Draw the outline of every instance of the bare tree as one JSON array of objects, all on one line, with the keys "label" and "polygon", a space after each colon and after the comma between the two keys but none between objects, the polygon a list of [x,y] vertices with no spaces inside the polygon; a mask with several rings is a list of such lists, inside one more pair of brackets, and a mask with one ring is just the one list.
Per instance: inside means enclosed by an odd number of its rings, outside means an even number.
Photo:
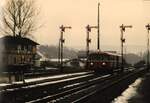
[{"label": "bare tree", "polygon": [[32,36],[32,32],[36,30],[37,28],[35,19],[38,13],[38,11],[37,13],[34,7],[34,1],[32,0],[8,0],[8,1],[4,7],[3,9],[2,22],[1,31],[2,31],[4,35],[21,36],[21,37]]}]

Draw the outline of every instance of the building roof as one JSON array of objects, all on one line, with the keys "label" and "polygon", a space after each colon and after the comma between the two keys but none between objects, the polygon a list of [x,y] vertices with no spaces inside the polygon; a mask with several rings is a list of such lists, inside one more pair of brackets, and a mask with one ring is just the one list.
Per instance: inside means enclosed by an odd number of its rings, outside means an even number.
[{"label": "building roof", "polygon": [[120,54],[116,53],[107,52],[99,51],[95,51],[97,52],[93,52],[89,54],[100,54],[105,55],[118,56],[122,56]]},{"label": "building roof", "polygon": [[40,45],[38,43],[28,38],[17,36],[3,36],[5,37],[0,38],[0,42],[3,42],[5,44],[15,44],[28,45]]}]

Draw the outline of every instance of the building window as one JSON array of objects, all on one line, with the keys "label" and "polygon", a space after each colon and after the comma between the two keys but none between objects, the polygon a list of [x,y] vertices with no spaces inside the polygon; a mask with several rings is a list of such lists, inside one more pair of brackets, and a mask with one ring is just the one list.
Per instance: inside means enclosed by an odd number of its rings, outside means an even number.
[{"label": "building window", "polygon": [[27,51],[27,47],[25,45],[23,49],[26,54]]},{"label": "building window", "polygon": [[25,59],[23,55],[22,54],[21,63],[25,64],[23,63],[25,63]]},{"label": "building window", "polygon": [[36,47],[34,45],[32,51],[35,55],[36,51]]},{"label": "building window", "polygon": [[28,47],[28,51],[30,54],[32,50],[32,46],[30,44]]},{"label": "building window", "polygon": [[12,64],[12,56],[10,55],[8,55],[8,64]]},{"label": "building window", "polygon": [[21,50],[21,45],[18,45],[17,50],[19,54]]}]

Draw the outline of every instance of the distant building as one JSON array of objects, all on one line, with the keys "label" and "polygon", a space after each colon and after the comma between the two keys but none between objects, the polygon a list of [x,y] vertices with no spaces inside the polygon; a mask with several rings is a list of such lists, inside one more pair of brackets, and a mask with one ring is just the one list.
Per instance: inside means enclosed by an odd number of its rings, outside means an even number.
[{"label": "distant building", "polygon": [[[86,59],[87,57],[87,53],[86,55],[87,51],[79,51],[78,54],[77,54],[79,59]],[[95,52],[92,50],[90,51],[88,52],[90,53]]]},{"label": "distant building", "polygon": [[117,51],[105,51],[103,52],[113,53],[117,53]]},{"label": "distant building", "polygon": [[82,58],[86,58],[86,51],[79,51],[77,55],[79,56],[77,57],[81,59]]},{"label": "distant building", "polygon": [[36,49],[37,51],[36,46],[39,44],[30,39],[23,37],[17,36],[13,37],[15,36],[5,36],[1,38],[0,39],[0,48],[1,46],[0,53],[0,61],[1,71],[6,72],[10,72],[14,73],[18,72],[22,72],[34,65],[35,56],[36,54]]}]

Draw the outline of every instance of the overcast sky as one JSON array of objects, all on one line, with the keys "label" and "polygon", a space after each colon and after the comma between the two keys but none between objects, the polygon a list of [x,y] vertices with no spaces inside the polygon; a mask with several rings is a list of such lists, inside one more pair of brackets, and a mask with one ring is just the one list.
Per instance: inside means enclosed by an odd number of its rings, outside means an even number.
[{"label": "overcast sky", "polygon": [[[150,1],[138,0],[34,0],[38,3],[36,4],[37,8],[40,8],[39,23],[43,25],[42,26],[34,35],[36,40],[41,44],[56,45],[58,45],[58,40],[60,36],[60,30],[59,28],[62,24],[66,26],[71,26],[72,28],[71,30],[67,30],[64,34],[64,38],[66,39],[65,44],[67,46],[75,48],[85,48],[86,31],[85,26],[86,28],[87,24],[94,26],[97,25],[97,5],[99,1],[100,3],[100,40],[101,45],[105,45],[120,46],[120,31],[119,26],[122,24],[128,25],[132,25],[134,27],[131,29],[127,29],[124,35],[126,39],[126,45],[146,45],[146,30],[145,25],[150,22]],[[96,42],[97,35],[97,31],[93,29],[91,33],[90,32],[90,36],[92,39],[91,48],[96,49],[97,41]]]}]

